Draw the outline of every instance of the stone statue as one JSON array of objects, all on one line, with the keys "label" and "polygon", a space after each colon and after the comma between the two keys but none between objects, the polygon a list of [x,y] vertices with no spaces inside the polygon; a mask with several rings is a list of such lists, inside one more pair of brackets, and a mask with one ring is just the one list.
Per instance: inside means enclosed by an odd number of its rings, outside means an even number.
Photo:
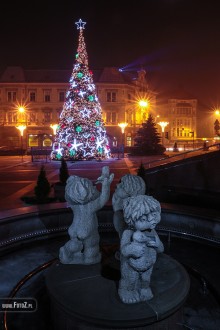
[{"label": "stone statue", "polygon": [[100,193],[89,179],[79,177],[74,175],[69,177],[67,180],[65,192],[65,199],[69,204],[73,212],[73,221],[67,232],[69,233],[70,239],[64,246],[60,248],[59,257],[62,264],[94,264],[100,262],[101,256],[99,245],[98,221],[96,212],[103,207],[110,197],[110,186],[115,174],[109,174],[109,167],[104,165],[101,176],[97,179],[96,184],[101,182],[102,188]]},{"label": "stone statue", "polygon": [[161,219],[161,210],[160,203],[151,196],[143,195],[140,195],[128,198],[123,200],[123,209],[125,222],[127,223],[129,229],[125,229],[122,235],[120,246],[121,277],[119,283],[118,293],[122,302],[129,304],[150,300],[153,296],[150,286],[150,282],[151,276],[158,252],[163,252],[164,250],[163,244],[160,240],[158,235],[154,229]]},{"label": "stone statue", "polygon": [[121,178],[120,182],[117,186],[112,198],[112,205],[114,212],[113,219],[113,223],[116,230],[118,233],[120,239],[121,237],[123,232],[126,227],[127,227],[124,218],[122,210],[123,208],[123,200],[128,197],[140,195],[144,195],[145,194],[146,186],[144,180],[139,176],[131,174],[126,174]]}]

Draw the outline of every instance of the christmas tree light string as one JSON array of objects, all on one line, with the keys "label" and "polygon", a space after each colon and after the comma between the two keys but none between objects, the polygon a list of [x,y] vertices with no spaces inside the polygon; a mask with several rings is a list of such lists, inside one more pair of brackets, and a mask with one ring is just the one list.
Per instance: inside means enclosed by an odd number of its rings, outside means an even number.
[{"label": "christmas tree light string", "polygon": [[82,160],[106,158],[110,157],[110,149],[105,127],[102,118],[102,110],[96,93],[96,89],[93,80],[92,72],[89,70],[87,53],[83,33],[84,27],[86,23],[80,19],[76,24],[79,31],[79,37],[78,46],[72,73],[69,82],[69,88],[66,94],[64,103],[56,133],[53,145],[53,149],[51,155],[51,160],[59,160],[63,158],[66,160]]}]

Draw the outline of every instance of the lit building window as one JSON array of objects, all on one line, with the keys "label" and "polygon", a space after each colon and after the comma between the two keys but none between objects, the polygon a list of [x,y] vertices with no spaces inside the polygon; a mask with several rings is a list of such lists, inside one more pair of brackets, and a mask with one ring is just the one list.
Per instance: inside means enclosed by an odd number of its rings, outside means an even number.
[{"label": "lit building window", "polygon": [[0,124],[4,123],[4,115],[3,111],[0,111]]},{"label": "lit building window", "polygon": [[29,119],[28,117],[30,123],[36,123],[37,119],[36,113],[34,112],[29,112],[29,117],[28,115]]},{"label": "lit building window", "polygon": [[126,139],[126,146],[132,146],[132,140],[131,136],[127,136]]},{"label": "lit building window", "polygon": [[15,111],[11,112],[13,111],[9,111],[7,114],[7,122],[10,124],[16,124],[17,122],[17,112]]},{"label": "lit building window", "polygon": [[38,145],[38,135],[34,135],[30,134],[32,135],[28,135],[28,146],[31,147],[37,147]]}]

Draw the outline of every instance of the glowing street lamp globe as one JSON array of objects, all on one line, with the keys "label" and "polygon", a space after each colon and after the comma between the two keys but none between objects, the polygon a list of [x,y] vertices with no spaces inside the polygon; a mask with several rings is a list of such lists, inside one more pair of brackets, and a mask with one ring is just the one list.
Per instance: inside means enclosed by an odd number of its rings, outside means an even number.
[{"label": "glowing street lamp globe", "polygon": [[148,101],[143,99],[141,99],[141,101],[140,99],[138,103],[141,108],[145,108],[148,107]]},{"label": "glowing street lamp globe", "polygon": [[25,108],[23,106],[19,106],[18,109],[18,110],[20,113],[24,113],[25,112]]}]

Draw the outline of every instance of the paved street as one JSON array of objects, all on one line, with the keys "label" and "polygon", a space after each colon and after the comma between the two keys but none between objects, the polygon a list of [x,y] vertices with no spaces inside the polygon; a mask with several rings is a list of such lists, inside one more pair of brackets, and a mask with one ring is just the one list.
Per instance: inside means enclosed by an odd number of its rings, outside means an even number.
[{"label": "paved street", "polygon": [[[60,162],[47,160],[44,158],[37,160],[39,161],[31,162],[31,156],[24,156],[23,159],[18,156],[0,156],[0,195],[1,193],[0,208],[1,211],[27,206],[20,198],[25,195],[27,196],[34,195],[34,188],[36,184],[40,169],[42,163],[45,167],[47,177],[51,185],[55,182],[59,181],[59,176]],[[108,160],[99,162],[97,161],[89,161],[67,162],[69,173],[71,175],[78,175],[94,181],[100,176],[101,168],[106,165],[110,166],[110,171],[115,174],[111,189],[113,191],[121,176],[127,173],[136,173],[133,163],[127,158],[122,159],[112,158]],[[51,190],[51,194],[53,195],[53,190]]]},{"label": "paved street", "polygon": [[[59,181],[59,177],[60,161],[52,161],[44,156],[42,156],[33,162],[31,156],[4,156],[0,156],[0,193],[1,197],[0,202],[0,210],[2,211],[27,206],[21,199],[22,196],[34,196],[34,188],[36,184],[40,169],[42,163],[45,167],[47,177],[51,185],[55,182]],[[137,174],[137,170],[141,163],[147,168],[192,156],[191,153],[187,154],[183,154],[179,153],[175,154],[171,152],[165,157],[160,155],[139,157],[130,156],[130,157],[121,158],[121,155],[100,162],[94,160],[90,161],[78,161],[74,162],[70,161],[67,162],[69,173],[71,175],[78,175],[89,179],[94,182],[100,175],[102,166],[108,165],[111,173],[114,173],[114,179],[111,188],[111,194],[112,194],[121,177],[127,173]],[[205,153],[202,151],[195,151],[194,154]],[[53,197],[53,189],[51,189],[51,194]]]}]

